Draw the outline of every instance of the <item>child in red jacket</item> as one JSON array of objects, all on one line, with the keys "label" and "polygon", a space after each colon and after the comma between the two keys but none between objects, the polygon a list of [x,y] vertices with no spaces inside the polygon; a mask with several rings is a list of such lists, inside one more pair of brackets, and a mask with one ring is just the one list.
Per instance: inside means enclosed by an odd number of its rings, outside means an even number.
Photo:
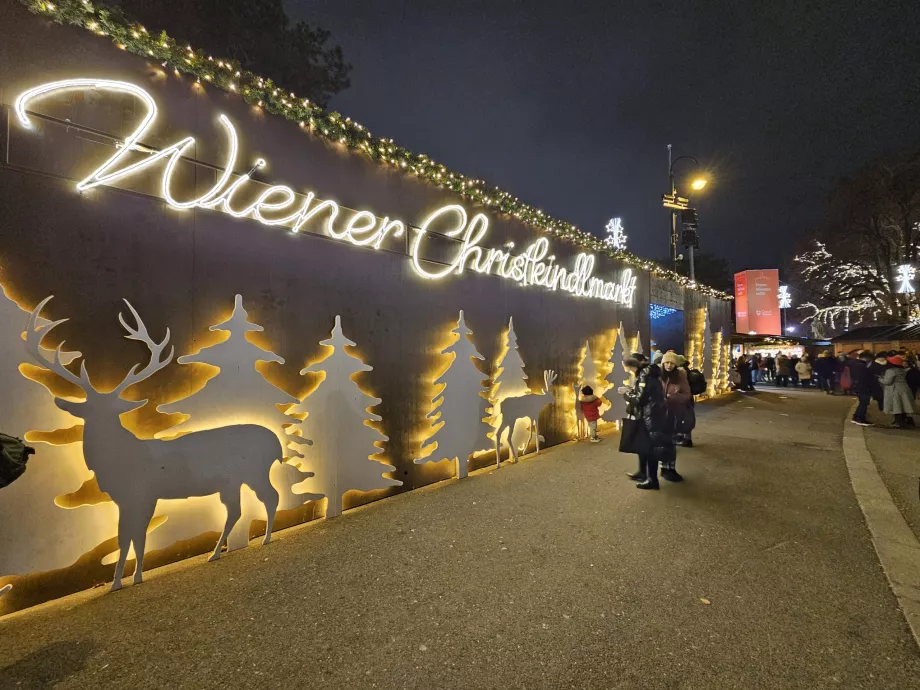
[{"label": "child in red jacket", "polygon": [[581,410],[588,425],[591,442],[600,442],[597,432],[598,421],[600,417],[600,408],[601,404],[606,402],[604,399],[594,395],[593,390],[590,386],[584,386],[581,390],[581,396],[577,403]]}]

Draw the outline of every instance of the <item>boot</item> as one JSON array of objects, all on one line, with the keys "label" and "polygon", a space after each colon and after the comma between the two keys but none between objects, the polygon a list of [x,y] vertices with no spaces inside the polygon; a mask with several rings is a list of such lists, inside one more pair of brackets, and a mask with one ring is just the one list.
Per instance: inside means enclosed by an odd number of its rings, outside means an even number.
[{"label": "boot", "polygon": [[644,464],[641,457],[638,462],[638,467],[637,471],[633,472],[627,472],[627,477],[632,480],[641,482],[647,480],[647,476]]},{"label": "boot", "polygon": [[645,479],[647,480],[637,483],[636,486],[638,489],[647,490],[659,490],[660,488],[658,481],[654,482],[649,479]]},{"label": "boot", "polygon": [[683,477],[674,469],[662,469],[661,474],[662,478],[668,481],[673,482],[683,482]]}]

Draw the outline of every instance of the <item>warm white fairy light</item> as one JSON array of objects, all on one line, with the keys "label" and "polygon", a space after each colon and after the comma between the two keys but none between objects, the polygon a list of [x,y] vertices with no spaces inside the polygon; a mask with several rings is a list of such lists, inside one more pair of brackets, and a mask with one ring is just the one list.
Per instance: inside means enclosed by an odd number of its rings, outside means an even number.
[{"label": "warm white fairy light", "polygon": [[[405,232],[405,223],[385,218],[378,224],[376,214],[364,210],[352,212],[341,230],[335,225],[342,209],[335,201],[317,199],[312,191],[304,197],[285,185],[269,185],[248,205],[234,208],[233,199],[240,190],[248,185],[254,172],[268,165],[261,157],[249,172],[232,180],[239,148],[236,130],[224,114],[218,119],[227,131],[230,145],[226,164],[217,183],[203,195],[188,201],[178,201],[172,193],[173,174],[184,153],[197,142],[194,137],[186,137],[154,153],[137,145],[156,119],[157,109],[154,99],[143,89],[127,82],[93,79],[72,79],[45,84],[26,91],[15,100],[15,111],[24,128],[33,127],[25,110],[32,100],[55,91],[90,88],[136,95],[148,108],[140,124],[110,158],[77,185],[77,190],[84,191],[150,170],[158,161],[167,160],[161,179],[162,196],[170,207],[183,210],[197,208],[221,211],[237,218],[250,217],[263,225],[288,227],[298,233],[307,222],[326,211],[325,235],[359,246],[371,246],[379,250],[388,235],[398,237]],[[547,237],[540,238],[516,255],[512,253],[513,243],[501,249],[479,246],[488,233],[489,219],[481,212],[469,219],[463,206],[453,204],[442,207],[431,214],[417,231],[410,253],[414,270],[424,278],[438,280],[454,273],[460,275],[468,268],[478,273],[496,275],[524,286],[537,285],[550,290],[563,290],[578,296],[611,301],[632,307],[638,279],[629,268],[621,271],[619,282],[605,281],[594,276],[595,256],[583,252],[578,254],[571,270],[555,264],[555,254],[548,257],[550,246]],[[458,222],[442,233],[461,240],[454,258],[446,267],[429,270],[422,255],[423,242],[434,224],[443,224],[442,219],[451,216]],[[124,165],[134,150],[147,152],[148,156],[131,164]],[[305,198],[298,209],[298,198]]]}]

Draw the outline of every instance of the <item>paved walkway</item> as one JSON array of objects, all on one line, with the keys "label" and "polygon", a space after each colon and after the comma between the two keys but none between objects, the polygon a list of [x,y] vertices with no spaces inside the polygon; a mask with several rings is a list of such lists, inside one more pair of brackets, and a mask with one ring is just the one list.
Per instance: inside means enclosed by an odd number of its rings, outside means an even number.
[{"label": "paved walkway", "polygon": [[[880,427],[866,428],[865,436],[867,446],[892,497],[916,537],[920,540],[920,428],[909,430],[899,430]],[[880,413],[876,408],[870,410],[870,421],[880,425],[890,422],[891,418]]]},{"label": "paved walkway", "polygon": [[0,620],[0,687],[267,688],[917,688],[920,656],[880,567],[850,484],[840,445],[848,400],[799,391],[738,395],[700,408],[697,448],[681,450],[678,466],[688,481],[641,493],[623,475],[634,459],[615,453],[614,441],[557,447],[525,462],[370,505],[337,519],[279,533],[272,545],[239,550],[211,565],[202,558],[151,572],[145,584],[111,595],[95,590]]}]

